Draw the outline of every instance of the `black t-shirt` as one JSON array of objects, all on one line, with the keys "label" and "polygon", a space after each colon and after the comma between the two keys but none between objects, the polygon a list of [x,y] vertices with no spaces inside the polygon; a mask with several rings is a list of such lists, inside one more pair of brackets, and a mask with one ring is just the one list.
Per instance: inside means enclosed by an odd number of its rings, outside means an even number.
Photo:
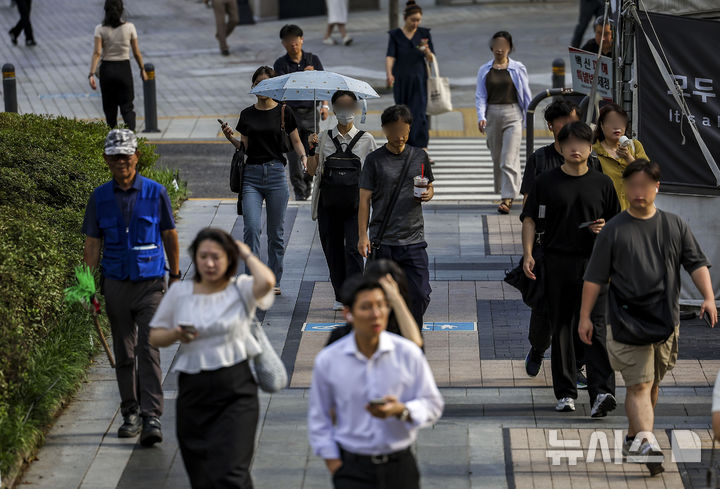
[{"label": "black t-shirt", "polygon": [[[607,224],[598,236],[584,279],[591,282],[603,285],[611,281],[623,297],[635,298],[651,295],[663,290],[665,286],[665,275],[667,271],[667,287],[666,291],[675,324],[679,324],[679,298],[681,286],[680,264],[690,273],[702,266],[710,266],[688,226],[684,221],[674,214],[659,211],[649,219],[636,218],[624,211]],[[662,224],[661,212],[667,220],[667,234]],[[667,262],[665,247],[670,245]]]},{"label": "black t-shirt", "polygon": [[410,163],[405,181],[399,188],[399,194],[382,240],[382,244],[393,246],[416,244],[424,241],[424,224],[422,206],[420,202],[414,200],[414,177],[420,175],[424,164],[424,176],[432,183],[434,179],[427,153],[421,149],[407,145],[401,154],[394,154],[384,145],[373,152],[367,155],[361,172],[359,184],[360,189],[372,190],[372,214],[370,222],[370,236],[373,240],[377,235],[391,197],[402,171],[408,152],[412,151]]},{"label": "black t-shirt", "polygon": [[[593,53],[597,53],[600,47],[598,43],[596,42],[595,38],[592,38],[583,45],[581,49]],[[605,56],[610,56],[611,54],[612,45],[609,43],[603,43],[604,50],[607,50],[607,54],[605,53],[600,53]]]},{"label": "black t-shirt", "polygon": [[[546,171],[562,166],[564,163],[564,158],[555,148],[554,142],[534,151],[527,160],[523,176],[520,193],[524,195],[529,194],[532,189],[538,175]],[[602,168],[598,158],[594,153],[591,153],[588,162],[588,166],[593,169],[602,173]]]},{"label": "black t-shirt", "polygon": [[[254,105],[242,110],[236,129],[240,133],[248,138],[248,145],[246,152],[248,164],[260,164],[271,161],[276,160],[286,163],[284,153],[288,151],[283,140],[281,125],[281,103],[271,110],[258,110]],[[297,127],[291,107],[285,106],[285,131],[288,135]]]},{"label": "black t-shirt", "polygon": [[546,252],[567,254],[588,258],[592,252],[595,236],[587,226],[579,230],[580,224],[602,218],[607,222],[622,210],[619,203],[611,178],[590,168],[583,176],[570,176],[559,167],[543,173],[538,177],[524,207],[521,218],[530,217],[535,221],[537,231],[545,231],[542,238],[543,248]]},{"label": "black t-shirt", "polygon": [[[315,71],[319,71],[324,70],[323,66],[318,56],[311,53],[303,51],[299,63],[295,63],[287,54],[278,58],[274,63],[273,68],[278,76],[305,70],[306,66],[312,66]],[[313,101],[288,101],[288,105],[296,109],[298,108],[305,109],[314,109]]]}]

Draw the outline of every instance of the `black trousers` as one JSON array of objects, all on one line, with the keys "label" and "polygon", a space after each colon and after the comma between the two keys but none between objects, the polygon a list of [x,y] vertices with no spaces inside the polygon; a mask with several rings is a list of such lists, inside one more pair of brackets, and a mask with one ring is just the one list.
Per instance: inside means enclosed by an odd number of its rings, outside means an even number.
[{"label": "black trousers", "polygon": [[429,262],[426,249],[428,243],[422,242],[417,244],[396,246],[388,245],[381,245],[377,251],[377,258],[383,258],[393,260],[402,268],[406,275],[411,302],[408,306],[419,328],[422,329],[423,323],[423,316],[429,305],[430,301],[431,288],[429,278]]},{"label": "black trousers", "polygon": [[[295,198],[306,198],[310,196],[312,185],[312,176],[305,174],[301,159],[292,148],[288,148],[289,152],[287,153],[290,182],[294,190]],[[309,147],[308,137],[314,131],[315,121],[315,109],[293,109],[293,113],[295,117],[299,136],[307,154]]]},{"label": "black trousers", "polygon": [[342,450],[342,465],[335,473],[332,478],[335,489],[419,489],[420,476],[415,459],[410,449],[391,455],[387,463],[377,464],[373,463],[368,457],[358,456]]},{"label": "black trousers", "polygon": [[[552,334],[552,324],[548,314],[547,307],[543,304],[531,310],[528,339],[533,349],[539,353],[543,353],[551,346]],[[579,336],[575,335],[575,344],[576,366],[579,371],[584,364],[584,344],[580,341]]]},{"label": "black trousers", "polygon": [[117,113],[119,108],[125,123],[129,129],[135,131],[136,123],[136,115],[133,104],[134,98],[134,87],[131,67],[129,59],[122,61],[102,61],[99,70],[99,76],[103,108],[108,126],[114,129],[117,125]]},{"label": "black trousers", "polygon": [[20,18],[18,22],[10,31],[13,36],[18,37],[24,30],[26,41],[34,41],[33,31],[30,19],[32,0],[16,0],[16,4],[20,15]]},{"label": "black trousers", "polygon": [[596,17],[602,16],[604,13],[604,0],[579,0],[579,14],[578,23],[574,31],[572,40],[570,46],[578,48],[582,45],[583,36],[589,23]]},{"label": "black trousers", "polygon": [[[552,341],[551,364],[554,392],[557,399],[565,397],[577,398],[576,376],[577,358],[581,352],[584,353],[588,382],[588,389],[592,404],[599,393],[615,393],[614,373],[610,365],[605,344],[607,297],[606,289],[599,297],[591,316],[594,327],[594,332],[591,346],[579,342],[578,333],[578,325],[584,274],[588,260],[582,257],[556,254],[545,252],[546,282],[546,294],[549,314],[552,327]],[[575,346],[582,344],[581,350]]]},{"label": "black trousers", "polygon": [[121,398],[121,411],[124,416],[139,410],[142,415],[161,417],[163,409],[163,395],[161,381],[162,376],[159,350],[149,344],[149,323],[163,297],[165,288],[163,278],[138,282],[122,281],[106,278],[103,286],[107,312],[111,326],[113,341],[113,347],[116,363],[116,376]]},{"label": "black trousers", "polygon": [[358,238],[358,219],[356,210],[339,210],[323,205],[321,191],[318,212],[318,229],[319,235],[328,266],[331,281],[335,294],[335,301],[341,301],[340,292],[343,284],[347,278],[357,273],[363,273],[364,261],[357,248]]},{"label": "black trousers", "polygon": [[253,457],[255,437],[259,414],[257,387],[247,361],[232,366],[210,371],[202,371],[196,374],[181,373],[178,380],[177,416],[176,421],[177,438],[185,467],[193,489],[253,489],[250,473],[250,465]]}]

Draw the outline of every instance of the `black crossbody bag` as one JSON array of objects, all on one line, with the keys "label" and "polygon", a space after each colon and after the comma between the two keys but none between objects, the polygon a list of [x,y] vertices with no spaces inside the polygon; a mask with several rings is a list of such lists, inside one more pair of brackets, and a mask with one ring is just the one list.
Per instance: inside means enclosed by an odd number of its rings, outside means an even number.
[{"label": "black crossbody bag", "polygon": [[388,207],[387,207],[376,236],[371,241],[371,250],[368,256],[368,261],[377,259],[377,253],[379,249],[392,213],[396,204],[401,186],[407,176],[412,156],[414,153],[414,147],[410,146],[407,146],[408,152],[399,178],[395,185]]},{"label": "black crossbody bag", "polygon": [[611,282],[608,295],[609,307],[609,318],[612,330],[613,339],[618,342],[633,345],[647,345],[666,341],[674,333],[675,326],[667,297],[668,271],[667,265],[670,257],[669,227],[667,218],[663,212],[658,210],[662,228],[665,238],[661,244],[666,268],[663,291],[639,297],[624,297]]},{"label": "black crossbody bag", "polygon": [[230,190],[235,193],[238,193],[237,212],[238,215],[242,215],[242,191],[246,162],[244,145],[241,143],[240,147],[235,150],[231,163],[230,176]]}]

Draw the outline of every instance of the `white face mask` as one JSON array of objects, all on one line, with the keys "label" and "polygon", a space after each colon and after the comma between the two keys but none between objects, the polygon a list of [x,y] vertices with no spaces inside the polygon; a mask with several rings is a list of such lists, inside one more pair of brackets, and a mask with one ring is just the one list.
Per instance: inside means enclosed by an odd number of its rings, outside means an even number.
[{"label": "white face mask", "polygon": [[339,124],[345,125],[349,124],[354,121],[355,115],[353,111],[347,110],[335,111],[336,117]]}]

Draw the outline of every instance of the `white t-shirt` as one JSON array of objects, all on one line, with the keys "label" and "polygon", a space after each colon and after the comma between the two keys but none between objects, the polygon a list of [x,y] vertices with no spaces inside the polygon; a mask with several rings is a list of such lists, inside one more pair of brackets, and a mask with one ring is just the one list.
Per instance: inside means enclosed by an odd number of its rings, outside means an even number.
[{"label": "white t-shirt", "polygon": [[[190,280],[174,283],[165,295],[150,323],[151,328],[175,328],[180,324],[194,325],[198,332],[196,339],[189,343],[180,345],[172,371],[192,374],[231,366],[258,355],[261,351],[260,346],[250,332],[251,323],[254,319],[256,307],[265,310],[269,309],[274,301],[273,290],[258,301],[253,297],[253,277],[244,274],[232,280],[224,290],[213,294],[197,294],[193,292],[194,282]],[[250,310],[246,310],[245,303]]]},{"label": "white t-shirt", "polygon": [[710,410],[713,412],[720,412],[720,372],[719,372],[715,382],[713,393],[712,409]]},{"label": "white t-shirt", "polygon": [[126,22],[115,29],[109,26],[97,25],[94,33],[94,37],[102,39],[102,60],[109,61],[122,61],[130,59],[130,49],[131,41],[137,38],[137,34],[135,26],[131,22]]}]

